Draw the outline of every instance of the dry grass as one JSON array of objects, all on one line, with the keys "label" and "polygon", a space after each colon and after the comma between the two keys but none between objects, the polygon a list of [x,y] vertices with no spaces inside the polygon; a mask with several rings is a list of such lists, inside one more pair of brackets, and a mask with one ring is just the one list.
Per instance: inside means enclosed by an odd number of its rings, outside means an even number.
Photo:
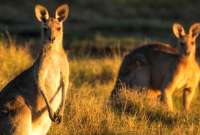
[{"label": "dry grass", "polygon": [[[185,113],[178,111],[172,114],[167,112],[158,101],[148,99],[145,93],[138,93],[133,91],[131,92],[125,89],[120,94],[117,104],[113,107],[109,102],[109,97],[115,81],[121,60],[121,58],[116,56],[117,57],[95,58],[79,58],[70,60],[70,68],[71,72],[70,77],[71,82],[66,105],[64,123],[61,125],[53,125],[48,135],[99,135],[130,134],[143,135],[147,134],[154,135],[183,135],[200,134],[199,123],[200,118],[199,114],[200,110],[198,100],[195,100],[191,112]],[[0,51],[0,58],[1,62],[0,71],[0,78],[1,82],[6,82],[29,65],[32,61],[27,49],[17,48],[14,45],[6,47],[3,42],[1,42]],[[177,107],[180,101],[176,101]],[[0,86],[2,88],[3,83],[1,83]]]},{"label": "dry grass", "polygon": [[0,41],[0,89],[2,89],[5,84],[10,80],[12,79],[18,74],[26,68],[32,63],[32,58],[30,54],[28,53],[28,49],[23,47],[16,47],[16,45],[15,41],[8,41],[10,42],[4,41]]}]

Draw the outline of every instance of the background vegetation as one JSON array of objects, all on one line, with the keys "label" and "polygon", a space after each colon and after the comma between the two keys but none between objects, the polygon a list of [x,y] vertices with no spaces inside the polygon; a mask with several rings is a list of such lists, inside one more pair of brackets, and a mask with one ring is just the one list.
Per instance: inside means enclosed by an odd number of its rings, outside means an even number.
[{"label": "background vegetation", "polygon": [[157,100],[150,99],[143,93],[130,92],[126,91],[121,94],[119,102],[116,107],[111,107],[109,101],[109,97],[115,82],[120,64],[124,55],[134,48],[142,44],[154,41],[163,41],[169,43],[175,44],[175,40],[173,37],[171,30],[172,23],[176,21],[183,23],[186,28],[195,21],[199,21],[200,11],[199,13],[200,1],[196,0],[95,0],[57,0],[53,1],[43,0],[17,0],[13,1],[1,0],[0,11],[0,90],[12,79],[31,65],[39,52],[39,46],[38,44],[40,28],[34,17],[34,4],[41,3],[49,8],[52,16],[56,7],[62,3],[70,3],[70,15],[67,23],[65,23],[65,47],[69,56],[70,62],[70,85],[65,112],[64,122],[61,126],[54,125],[47,135],[97,135],[130,134],[143,135],[147,134],[156,135],[183,135],[200,134],[199,98],[198,93],[193,103],[191,112],[186,113],[181,111],[181,102],[180,93],[175,93],[176,105],[177,109],[176,113],[168,113]]},{"label": "background vegetation", "polygon": [[[0,31],[3,33],[8,32],[15,35],[19,39],[23,39],[28,37],[28,39],[33,38],[37,39],[39,35],[40,28],[34,16],[34,8],[35,4],[39,3],[45,5],[50,11],[51,16],[55,15],[54,14],[55,8],[59,5],[63,3],[68,3],[70,6],[70,15],[68,20],[65,24],[65,38],[66,48],[73,48],[74,42],[78,45],[77,41],[81,42],[81,46],[87,46],[92,44],[92,46],[96,46],[95,41],[96,37],[100,36],[107,37],[103,40],[107,41],[106,38],[113,38],[117,39],[116,42],[108,43],[106,42],[108,46],[118,43],[118,45],[122,46],[126,45],[126,42],[120,42],[128,37],[129,44],[131,43],[133,47],[134,41],[130,42],[129,38],[137,37],[163,41],[168,42],[174,43],[173,36],[171,31],[171,27],[174,21],[183,23],[186,28],[194,22],[199,21],[200,12],[199,11],[200,5],[200,1],[196,0],[124,0],[57,0],[49,2],[48,0],[17,0],[13,1],[1,0],[3,2],[0,6]],[[84,42],[87,40],[89,42]]]}]

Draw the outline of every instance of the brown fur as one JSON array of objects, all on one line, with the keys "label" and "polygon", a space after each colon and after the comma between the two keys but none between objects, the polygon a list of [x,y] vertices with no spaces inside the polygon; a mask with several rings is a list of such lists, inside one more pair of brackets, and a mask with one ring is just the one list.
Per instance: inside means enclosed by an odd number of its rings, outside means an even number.
[{"label": "brown fur", "polygon": [[[150,97],[155,97],[160,96],[162,87],[164,82],[166,82],[167,78],[169,78],[168,72],[173,70],[177,68],[177,64],[178,66],[180,62],[183,65],[190,65],[192,62],[194,67],[193,67],[189,70],[193,69],[197,74],[198,72],[198,66],[197,62],[195,58],[191,61],[190,60],[190,64],[185,64],[188,62],[181,62],[183,57],[186,52],[187,54],[187,47],[178,44],[177,49],[171,47],[167,45],[159,43],[155,44],[152,44],[144,46],[141,47],[134,50],[129,54],[125,57],[120,68],[119,74],[114,88],[111,95],[111,98],[116,97],[118,94],[120,89],[122,89],[125,85],[125,87],[134,88],[145,88],[150,91],[148,92]],[[189,102],[185,103],[184,104],[186,110],[189,107],[186,107],[188,103]],[[190,73],[194,75],[194,71],[190,71]],[[184,94],[188,93],[188,89]],[[186,102],[186,99],[183,101]],[[191,39],[194,40],[195,43],[195,39]],[[192,41],[188,41],[189,43]],[[182,83],[186,83],[188,82],[184,82]],[[175,75],[177,74],[176,72]],[[197,80],[199,79],[194,79]]]},{"label": "brown fur", "polygon": [[[168,106],[172,106],[172,102],[170,98],[169,98],[175,89],[175,86],[182,85],[180,86],[188,85],[194,89],[198,84],[199,79],[198,75],[199,67],[197,62],[195,53],[196,47],[195,42],[196,36],[193,38],[188,34],[181,38],[180,37],[180,41],[185,43],[183,45],[179,43],[177,49],[173,48],[169,46],[160,43],[143,46],[134,50],[129,54],[125,57],[120,68],[119,75],[113,91],[111,97],[111,98],[117,96],[121,88],[125,86],[130,88],[141,87],[146,87],[150,92],[149,96],[154,96],[156,97],[160,95],[162,91],[167,91],[163,90],[170,85],[174,88],[170,88],[172,92],[166,93],[169,95],[166,100],[166,94],[162,93],[162,98],[166,103],[168,98],[171,103],[168,103]],[[193,96],[191,98],[187,99],[187,93],[191,93],[192,96],[195,90],[189,90],[187,87],[184,91],[184,106],[186,110],[189,108],[190,101]],[[189,79],[181,81],[177,84],[176,80],[181,80],[179,79],[184,77]],[[192,56],[189,60],[186,55],[188,53],[192,53],[193,58]],[[191,31],[196,28],[197,30],[193,30],[198,34],[198,27],[191,27]],[[191,49],[190,45],[192,43],[194,43],[194,49],[191,51],[187,51]],[[170,110],[174,110],[171,107]],[[185,72],[185,77],[184,75]]]},{"label": "brown fur", "polygon": [[35,9],[36,16],[38,20],[42,22],[42,42],[43,48],[39,56],[34,65],[22,73],[13,80],[1,91],[0,96],[0,133],[8,135],[45,135],[49,129],[51,124],[51,120],[60,122],[63,114],[65,102],[65,96],[67,91],[69,78],[69,67],[67,57],[64,50],[62,46],[63,34],[63,21],[67,18],[68,10],[68,6],[64,5],[60,6],[56,11],[56,18],[49,18],[48,12],[44,6],[37,5]]},{"label": "brown fur", "polygon": [[174,24],[173,29],[175,35],[179,40],[180,44],[184,49],[184,53],[182,53],[178,59],[178,60],[168,71],[165,79],[162,85],[161,90],[162,94],[161,98],[167,105],[170,111],[173,111],[173,105],[172,96],[175,90],[179,90],[177,89],[183,90],[183,105],[185,110],[189,110],[190,105],[193,97],[195,93],[195,89],[198,87],[199,81],[199,66],[196,60],[196,39],[200,32],[200,23],[196,23],[191,26],[188,34],[186,34],[183,27],[179,24]]},{"label": "brown fur", "polygon": [[115,97],[119,92],[120,89],[124,86],[134,89],[135,88],[145,88],[150,91],[149,92],[151,96],[155,96],[156,97],[160,95],[160,91],[159,90],[164,79],[167,71],[170,66],[172,63],[176,63],[177,58],[179,57],[179,53],[176,48],[172,48],[170,45],[161,43],[155,43],[153,44],[149,44],[135,49],[131,52],[124,58],[120,68],[118,77],[114,88],[112,92],[111,97]]}]

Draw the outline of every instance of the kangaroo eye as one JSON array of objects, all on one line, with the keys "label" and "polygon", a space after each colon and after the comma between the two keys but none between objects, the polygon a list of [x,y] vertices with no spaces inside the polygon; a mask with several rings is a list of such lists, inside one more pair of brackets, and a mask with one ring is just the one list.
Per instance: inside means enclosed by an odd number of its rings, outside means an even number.
[{"label": "kangaroo eye", "polygon": [[43,28],[44,32],[47,32],[49,30],[47,29],[49,28],[45,27]]},{"label": "kangaroo eye", "polygon": [[182,46],[186,45],[182,42],[179,44]]}]

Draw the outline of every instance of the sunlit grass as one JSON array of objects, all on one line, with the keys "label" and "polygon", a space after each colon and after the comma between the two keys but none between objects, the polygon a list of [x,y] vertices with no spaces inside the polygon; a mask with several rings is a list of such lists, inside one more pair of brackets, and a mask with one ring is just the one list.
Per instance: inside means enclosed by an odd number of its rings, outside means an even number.
[{"label": "sunlit grass", "polygon": [[[117,56],[112,57],[104,57],[100,58],[82,57],[74,58],[70,60],[70,87],[68,92],[63,125],[53,125],[48,134],[49,135],[103,135],[126,134],[147,135],[145,134],[154,135],[169,135],[200,134],[200,130],[199,128],[200,124],[199,120],[200,120],[199,96],[194,100],[191,112],[185,113],[179,110],[174,113],[169,113],[158,100],[149,99],[146,93],[138,93],[134,91],[130,91],[124,88],[119,97],[115,105],[111,105],[109,101],[109,97],[115,82],[115,81],[122,58]],[[0,70],[0,89],[9,80],[28,67],[32,63],[32,59],[27,49],[16,47],[14,42],[10,45],[8,45],[4,42],[0,42],[0,59],[1,63]]]},{"label": "sunlit grass", "polygon": [[28,48],[20,47],[16,47],[16,45],[15,41],[9,42],[4,41],[0,41],[0,89],[11,79],[12,79],[18,74],[30,65],[32,62],[33,61],[31,56],[28,52]]}]

